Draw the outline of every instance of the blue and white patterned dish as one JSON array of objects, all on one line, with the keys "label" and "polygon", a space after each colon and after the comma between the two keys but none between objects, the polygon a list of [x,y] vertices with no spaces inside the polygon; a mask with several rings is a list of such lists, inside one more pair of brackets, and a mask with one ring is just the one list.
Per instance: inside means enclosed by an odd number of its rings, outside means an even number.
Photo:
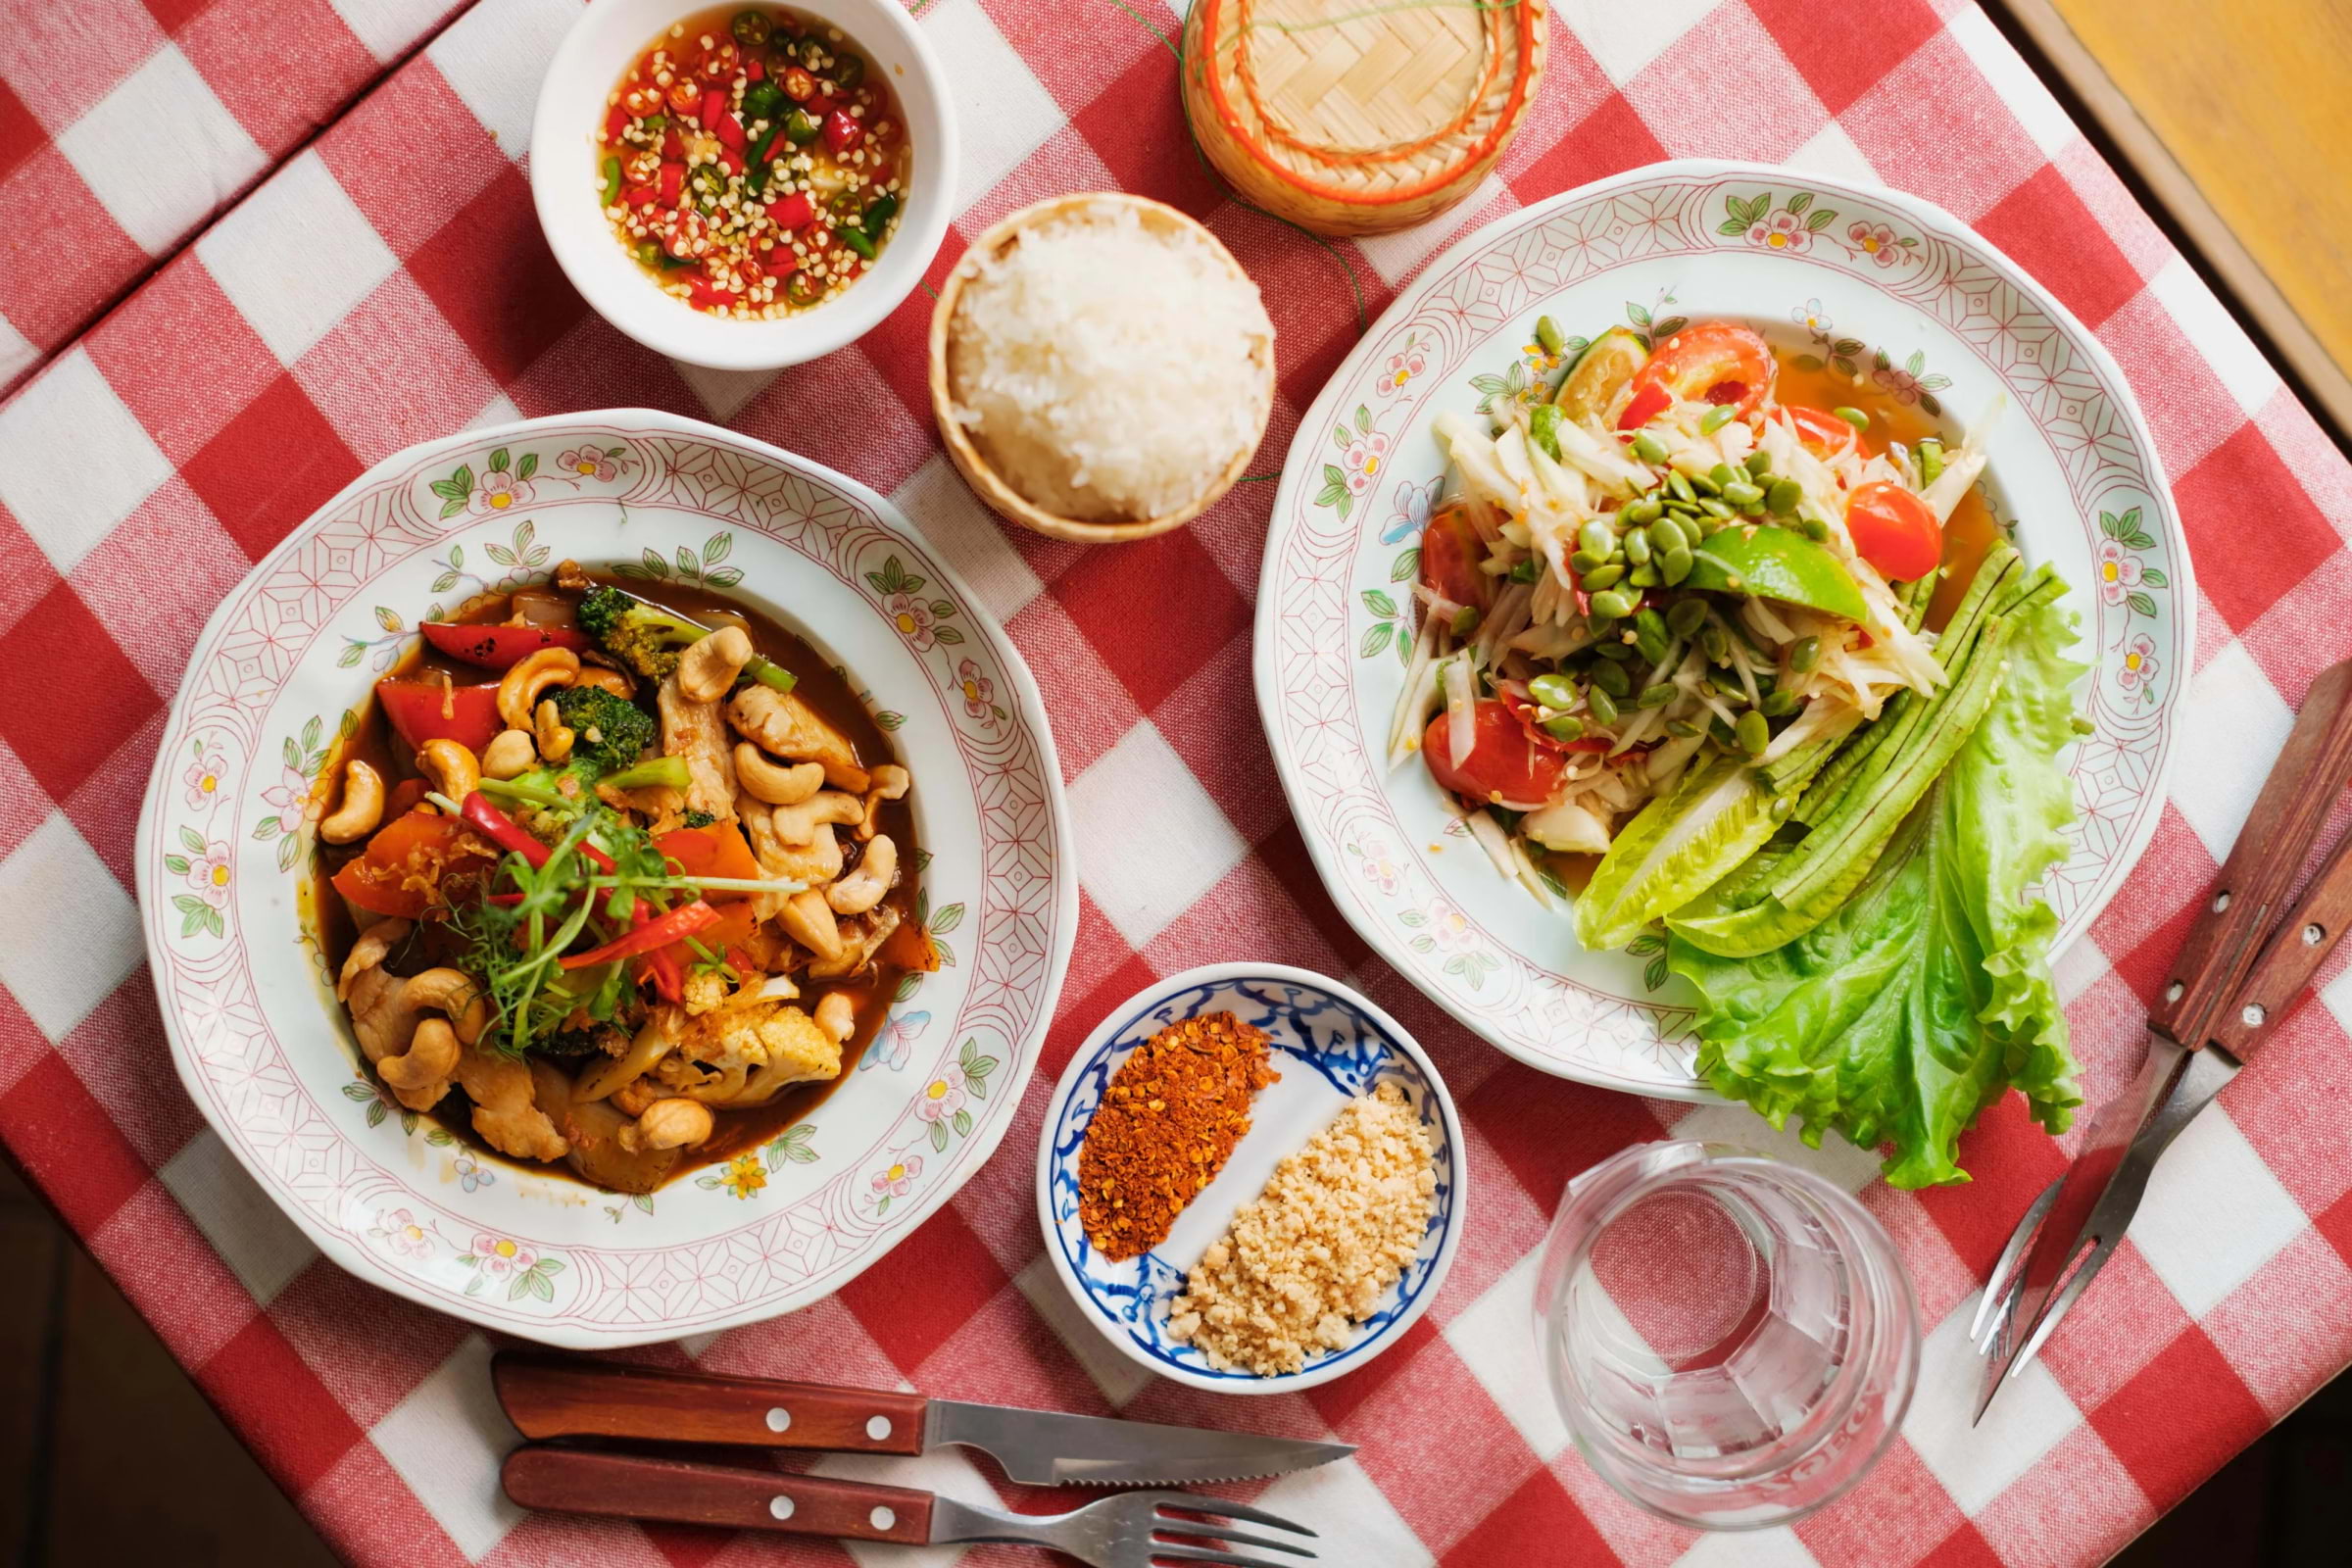
[{"label": "blue and white patterned dish", "polygon": [[[1048,1110],[1039,1160],[1038,1200],[1048,1255],[1083,1313],[1121,1352],[1156,1374],[1212,1391],[1250,1395],[1292,1392],[1324,1383],[1366,1365],[1428,1308],[1454,1254],[1466,1209],[1462,1136],[1452,1100],[1421,1048],[1382,1009],[1346,985],[1308,971],[1271,964],[1229,963],[1200,967],[1165,978],[1115,1007],[1081,1047],[1061,1076]],[[1348,1102],[1384,1080],[1397,1084],[1429,1129],[1435,1152],[1436,1210],[1414,1260],[1347,1346],[1311,1356],[1299,1372],[1269,1377],[1212,1369],[1200,1349],[1167,1336],[1168,1303],[1183,1292],[1186,1276],[1207,1247],[1224,1234],[1238,1208],[1261,1193],[1276,1164],[1332,1120]],[[1164,1244],[1141,1257],[1113,1263],[1094,1250],[1079,1220],[1078,1152],[1109,1079],[1130,1053],[1172,1022],[1223,1009],[1266,1033],[1280,1081],[1258,1093],[1250,1128],[1216,1180],[1188,1206]]]}]

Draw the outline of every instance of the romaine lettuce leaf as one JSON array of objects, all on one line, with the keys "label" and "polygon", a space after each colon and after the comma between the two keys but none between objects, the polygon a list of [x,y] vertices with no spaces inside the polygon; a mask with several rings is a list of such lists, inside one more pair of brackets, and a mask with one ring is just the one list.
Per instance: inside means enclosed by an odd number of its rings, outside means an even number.
[{"label": "romaine lettuce leaf", "polygon": [[1718,1092],[1746,1102],[1777,1126],[1795,1115],[1812,1145],[1832,1126],[1862,1148],[1892,1145],[1883,1169],[1890,1185],[1906,1189],[1968,1179],[1953,1161],[1957,1138],[2008,1087],[2023,1091],[2035,1117],[2056,1134],[2081,1102],[2063,1015],[2047,968],[2055,913],[2025,891],[2067,851],[2061,830],[2073,813],[2073,787],[2055,758],[2073,737],[2070,688],[2083,667],[2065,657],[2076,638],[2073,614],[2051,603],[2025,608],[2004,652],[2009,665],[1998,699],[1930,793],[1906,818],[1853,896],[1830,918],[1786,946],[1744,958],[1723,958],[1670,936],[1669,964],[1699,990],[1700,1067]]},{"label": "romaine lettuce leaf", "polygon": [[1720,755],[1712,763],[1691,767],[1671,794],[1651,800],[1616,836],[1575,906],[1575,932],[1585,948],[1597,952],[1622,948],[1667,912],[1688,903],[1751,857],[1778,826],[1769,813],[1771,795],[1756,780],[1745,760]]}]

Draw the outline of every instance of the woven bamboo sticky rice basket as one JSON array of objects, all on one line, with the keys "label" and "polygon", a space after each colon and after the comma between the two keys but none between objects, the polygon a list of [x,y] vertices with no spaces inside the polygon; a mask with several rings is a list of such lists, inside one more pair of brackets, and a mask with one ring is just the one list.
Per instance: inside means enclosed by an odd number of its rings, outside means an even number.
[{"label": "woven bamboo sticky rice basket", "polygon": [[1343,235],[1385,232],[1424,221],[1466,196],[1494,165],[1524,118],[1546,58],[1546,0],[1194,0],[1185,29],[1182,92],[1193,130],[1214,167],[1247,200],[1320,233]]}]

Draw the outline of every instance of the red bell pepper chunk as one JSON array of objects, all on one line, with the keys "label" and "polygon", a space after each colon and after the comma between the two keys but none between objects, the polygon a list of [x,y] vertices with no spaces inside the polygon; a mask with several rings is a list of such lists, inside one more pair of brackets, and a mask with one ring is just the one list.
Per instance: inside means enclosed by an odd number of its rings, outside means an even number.
[{"label": "red bell pepper chunk", "polygon": [[658,189],[660,204],[672,209],[678,206],[683,190],[685,168],[682,163],[664,161],[660,165],[658,176]]},{"label": "red bell pepper chunk", "polygon": [[474,685],[447,685],[437,680],[388,678],[377,682],[376,693],[387,719],[401,738],[414,751],[431,739],[450,738],[478,754],[504,726],[497,709],[497,683]]},{"label": "red bell pepper chunk", "polygon": [[862,139],[864,133],[862,125],[843,110],[835,109],[825,115],[823,121],[823,139],[829,151],[838,156],[850,149]]},{"label": "red bell pepper chunk", "polygon": [[741,120],[733,113],[722,110],[713,128],[714,133],[723,146],[740,152],[747,146],[747,138]]},{"label": "red bell pepper chunk", "polygon": [[425,622],[419,627],[426,641],[442,653],[461,661],[494,670],[505,670],[531,654],[552,646],[577,651],[590,647],[590,638],[575,628],[563,626],[496,625]]},{"label": "red bell pepper chunk", "polygon": [[696,117],[706,129],[716,131],[720,121],[726,115],[727,95],[723,90],[714,87],[705,91]]},{"label": "red bell pepper chunk", "polygon": [[698,900],[654,918],[603,946],[559,959],[561,968],[570,970],[605,963],[664,948],[717,922],[718,914],[708,903]]},{"label": "red bell pepper chunk", "polygon": [[470,874],[489,867],[479,843],[459,820],[434,812],[410,812],[389,816],[362,853],[344,864],[331,879],[334,887],[350,904],[372,912],[411,919],[421,917],[436,900],[441,881],[452,874]]},{"label": "red bell pepper chunk", "polygon": [[768,203],[767,210],[770,218],[780,228],[792,230],[801,228],[811,222],[815,217],[813,204],[806,191],[795,191],[790,195]]},{"label": "red bell pepper chunk", "polygon": [[427,782],[420,778],[412,777],[400,780],[389,793],[385,808],[385,819],[411,811],[424,804],[424,798],[429,789]]}]

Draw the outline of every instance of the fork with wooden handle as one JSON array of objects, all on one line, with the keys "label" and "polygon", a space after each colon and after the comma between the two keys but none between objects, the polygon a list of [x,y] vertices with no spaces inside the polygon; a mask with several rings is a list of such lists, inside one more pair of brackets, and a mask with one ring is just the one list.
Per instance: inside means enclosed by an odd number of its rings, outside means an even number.
[{"label": "fork with wooden handle", "polygon": [[1060,1550],[1098,1568],[1148,1568],[1155,1562],[1200,1562],[1232,1568],[1275,1568],[1315,1559],[1315,1551],[1302,1544],[1234,1528],[1234,1520],[1309,1539],[1315,1533],[1281,1517],[1229,1500],[1174,1491],[1115,1494],[1065,1515],[1032,1517],[972,1505],[922,1491],[771,1470],[756,1470],[571,1446],[528,1445],[510,1454],[501,1471],[506,1494],[526,1508],[913,1544],[983,1542],[1036,1544]]}]

